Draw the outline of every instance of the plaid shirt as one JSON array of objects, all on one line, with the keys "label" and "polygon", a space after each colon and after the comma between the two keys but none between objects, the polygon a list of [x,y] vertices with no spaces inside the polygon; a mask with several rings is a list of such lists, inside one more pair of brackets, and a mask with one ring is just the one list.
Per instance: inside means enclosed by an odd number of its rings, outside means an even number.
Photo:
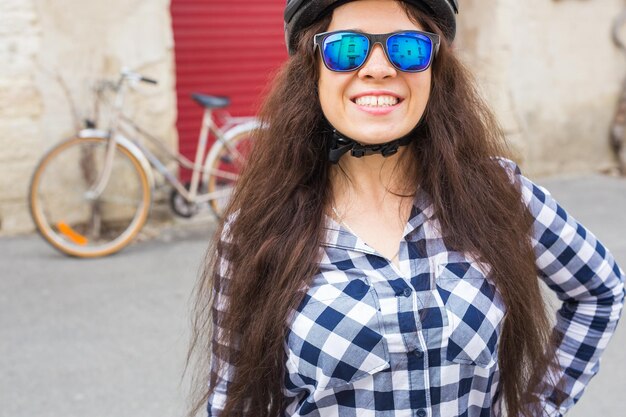
[{"label": "plaid shirt", "polygon": [[[289,399],[285,416],[467,417],[500,416],[498,380],[498,340],[506,310],[502,298],[489,276],[489,266],[476,261],[470,254],[452,251],[444,245],[430,199],[423,191],[418,191],[400,246],[398,268],[328,216],[326,238],[323,243],[323,258],[302,302],[289,319],[284,346],[287,359],[283,393]],[[561,416],[579,399],[589,381],[598,371],[600,357],[616,327],[624,299],[623,273],[610,254],[594,236],[561,208],[546,190],[523,176],[513,161],[502,158],[500,162],[522,189],[523,199],[535,219],[532,238],[538,275],[557,295],[563,304],[557,315],[556,329],[564,336],[557,351],[560,367],[560,390],[542,393],[546,416]],[[218,382],[208,402],[208,416],[219,416],[226,399],[228,383],[233,377],[234,368],[228,364],[221,376],[215,373],[215,365],[226,359],[213,354],[212,370]],[[227,261],[222,259],[213,322],[228,301],[226,272]],[[564,398],[559,408],[554,405],[554,398]]]}]

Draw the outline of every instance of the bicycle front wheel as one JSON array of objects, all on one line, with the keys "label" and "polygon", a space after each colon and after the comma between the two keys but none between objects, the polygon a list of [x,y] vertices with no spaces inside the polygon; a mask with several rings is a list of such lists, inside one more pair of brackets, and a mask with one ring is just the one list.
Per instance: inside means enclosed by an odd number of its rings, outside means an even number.
[{"label": "bicycle front wheel", "polygon": [[209,171],[209,177],[207,185],[209,195],[214,193],[218,196],[210,200],[210,206],[217,217],[222,217],[230,200],[231,195],[234,189],[238,177],[250,154],[253,143],[253,137],[254,130],[244,131],[233,137],[225,144],[221,146],[217,152],[213,155],[209,155],[210,160],[208,161]]},{"label": "bicycle front wheel", "polygon": [[132,241],[146,221],[150,208],[151,190],[147,175],[137,158],[123,146],[117,144],[114,150],[110,175],[102,192],[98,195],[94,192],[102,176],[110,140],[99,138],[73,138],[58,145],[45,155],[35,170],[30,184],[29,201],[31,214],[38,231],[47,242],[65,254],[78,257],[98,257],[115,253]]}]

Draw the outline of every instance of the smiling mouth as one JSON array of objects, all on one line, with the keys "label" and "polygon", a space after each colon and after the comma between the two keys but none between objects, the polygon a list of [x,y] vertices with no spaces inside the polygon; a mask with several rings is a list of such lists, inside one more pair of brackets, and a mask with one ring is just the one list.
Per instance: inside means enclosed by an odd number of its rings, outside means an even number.
[{"label": "smiling mouth", "polygon": [[356,104],[360,106],[371,107],[375,108],[386,107],[391,107],[399,104],[402,100],[397,97],[389,95],[365,95],[352,100]]}]

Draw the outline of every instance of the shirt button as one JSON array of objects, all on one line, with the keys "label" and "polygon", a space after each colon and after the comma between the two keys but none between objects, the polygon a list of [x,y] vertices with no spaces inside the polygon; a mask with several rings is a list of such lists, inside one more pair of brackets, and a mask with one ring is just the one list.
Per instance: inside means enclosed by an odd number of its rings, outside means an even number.
[{"label": "shirt button", "polygon": [[424,355],[424,353],[420,350],[414,350],[412,353],[418,358],[422,358]]},{"label": "shirt button", "polygon": [[406,297],[407,297],[411,296],[412,290],[409,288],[405,288],[402,294]]},{"label": "shirt button", "polygon": [[425,409],[418,409],[416,413],[416,416],[419,417],[426,417],[427,415],[427,413]]}]

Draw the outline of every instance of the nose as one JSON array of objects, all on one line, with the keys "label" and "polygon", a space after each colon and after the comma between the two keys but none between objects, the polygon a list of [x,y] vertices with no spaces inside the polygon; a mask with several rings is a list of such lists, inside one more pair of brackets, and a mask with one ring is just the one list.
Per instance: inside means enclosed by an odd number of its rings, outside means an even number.
[{"label": "nose", "polygon": [[395,76],[397,72],[394,66],[389,62],[381,44],[375,44],[366,62],[359,70],[358,76],[364,78],[382,79]]}]

